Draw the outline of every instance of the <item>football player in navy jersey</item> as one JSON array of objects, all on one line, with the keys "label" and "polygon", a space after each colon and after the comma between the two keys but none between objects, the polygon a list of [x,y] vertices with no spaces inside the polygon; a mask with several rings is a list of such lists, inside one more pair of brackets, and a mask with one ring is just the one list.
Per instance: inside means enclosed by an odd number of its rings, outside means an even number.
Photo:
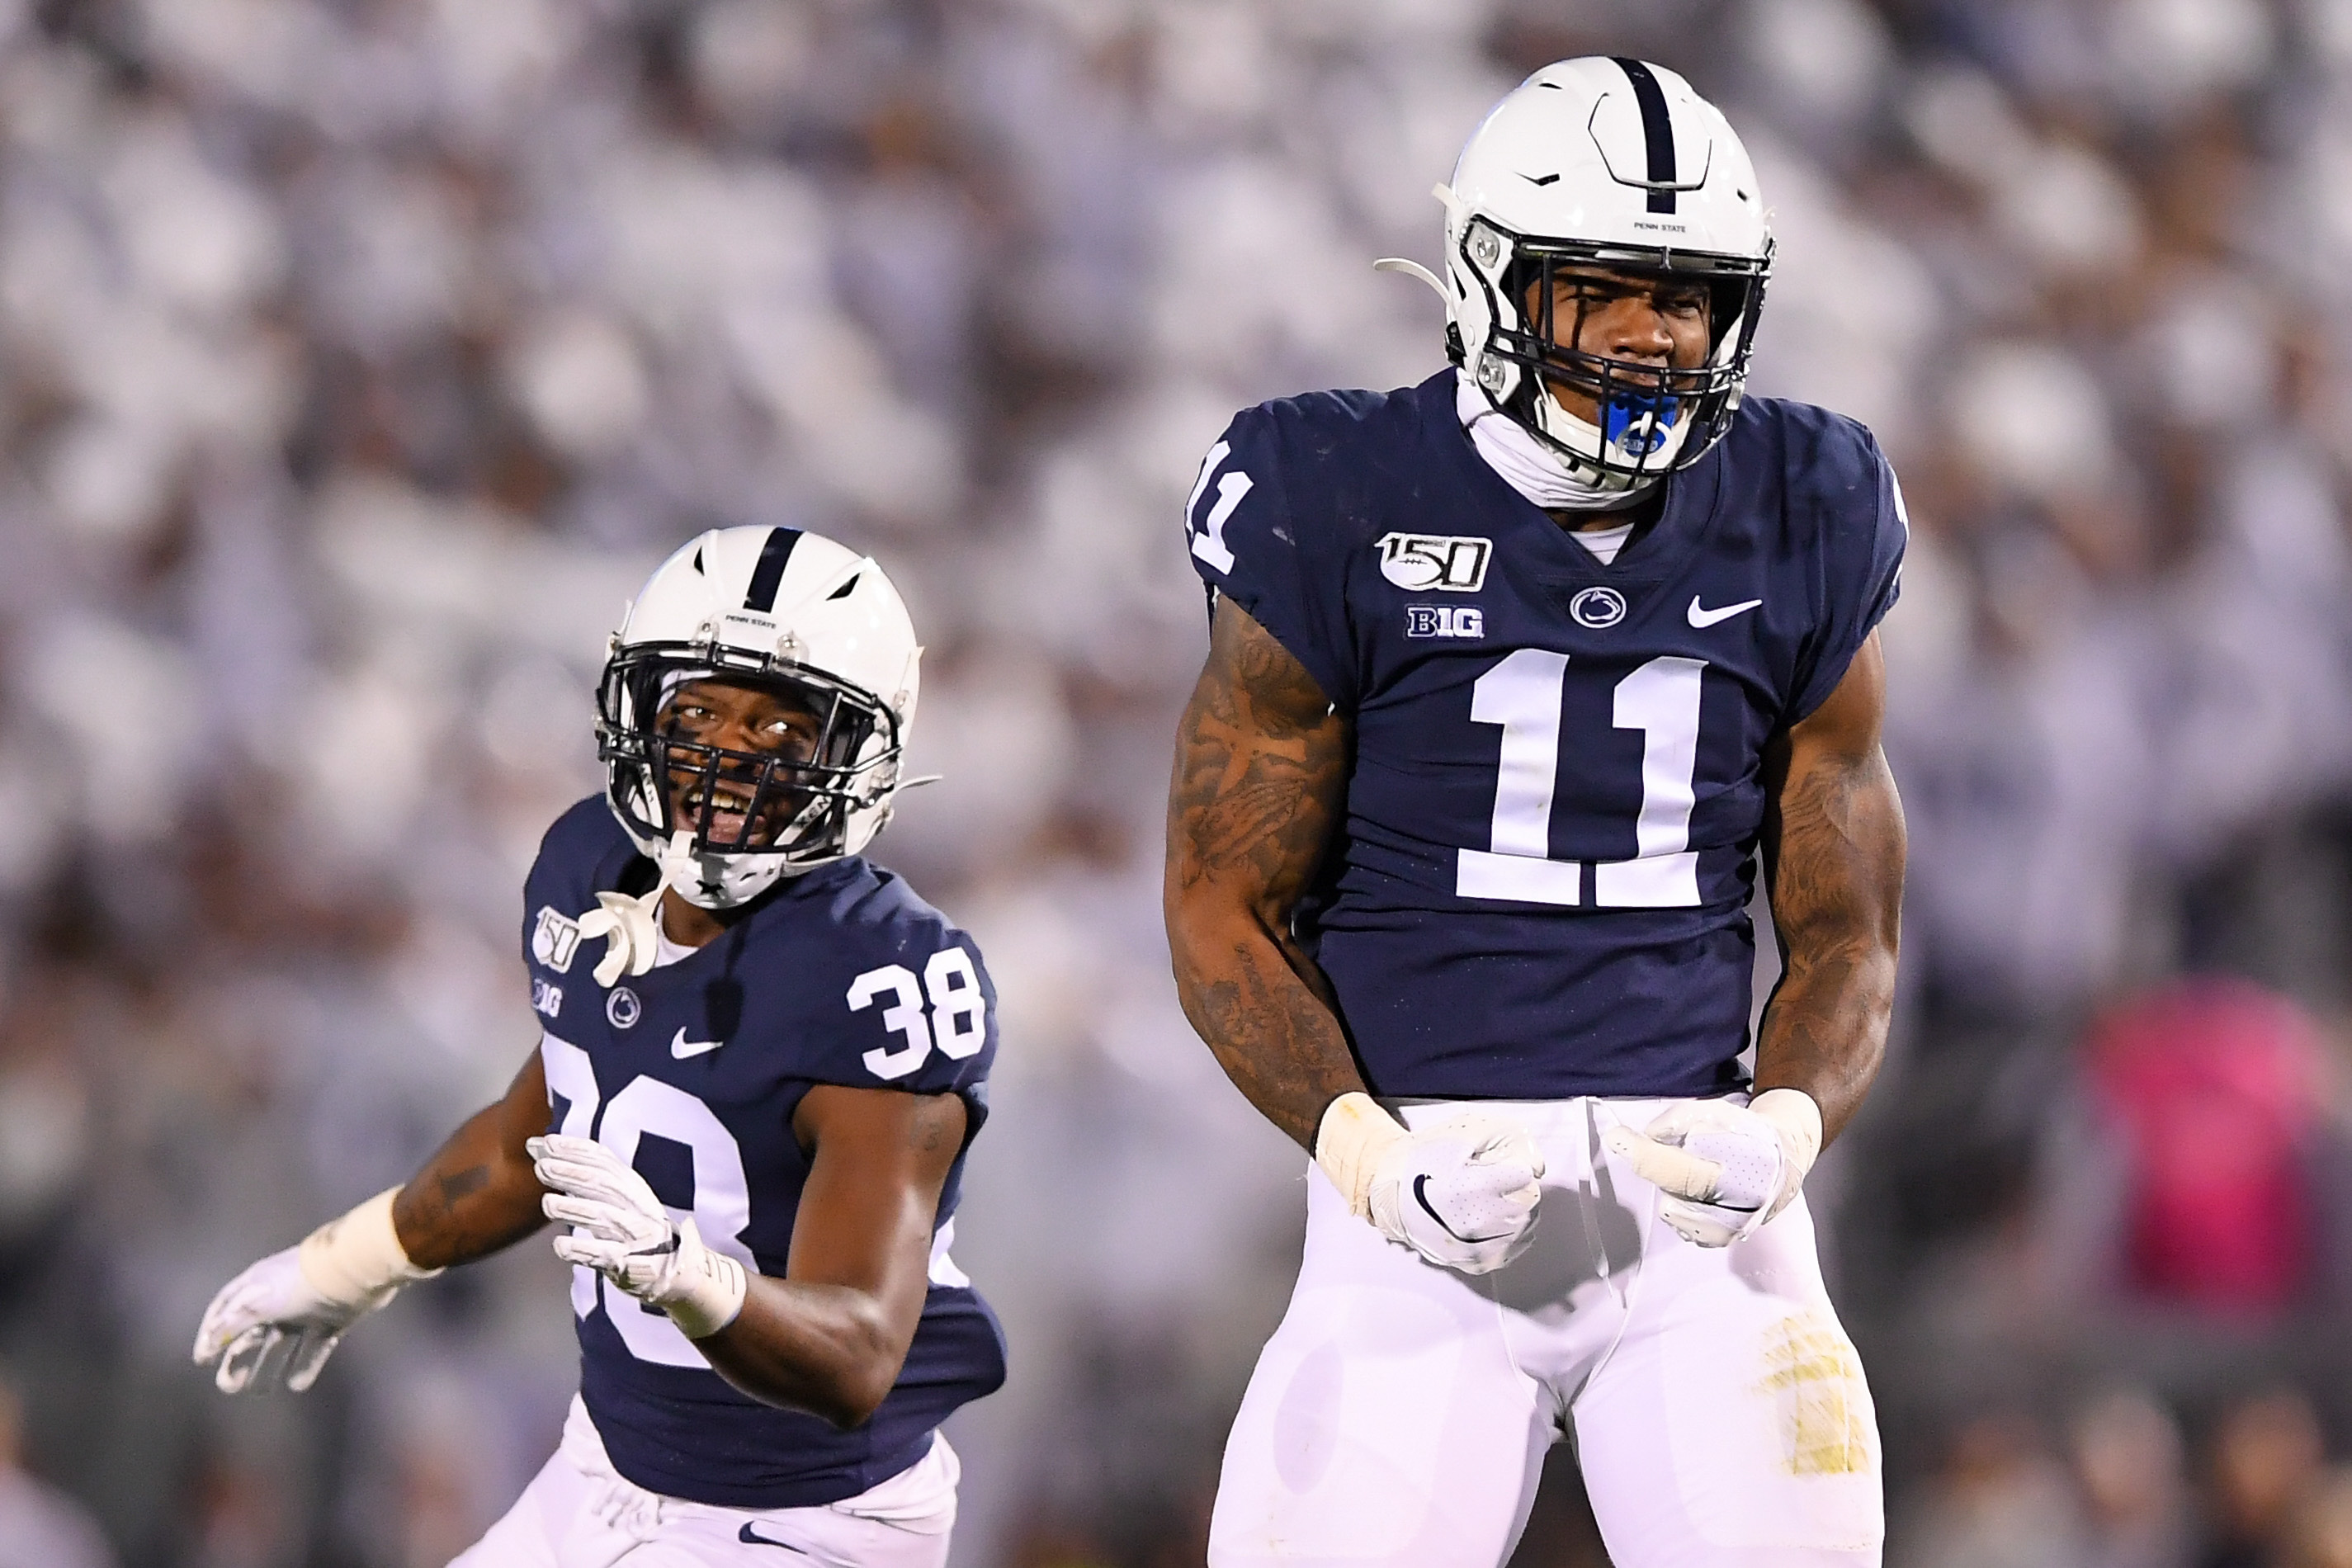
[{"label": "football player in navy jersey", "polygon": [[826,1563],[931,1568],[945,1562],[959,1468],[940,1421],[1003,1381],[1002,1332],[948,1252],[964,1154],[986,1115],[985,1079],[995,1051],[994,993],[971,940],[860,851],[889,816],[916,700],[919,649],[900,598],[875,561],[795,529],[738,528],[704,533],[661,565],[626,614],[600,684],[598,728],[608,787],[556,821],[529,877],[521,940],[543,1037],[503,1100],[468,1121],[415,1176],[240,1274],[210,1304],[194,1347],[223,1389],[309,1385],[342,1332],[409,1283],[499,1249],[557,1220],[582,1348],[582,1384],[557,1454],[482,1541],[455,1561],[465,1568],[677,1568],[800,1557]]},{"label": "football player in navy jersey", "polygon": [[[1502,100],[1471,138],[1446,187],[1444,278],[1401,261],[1444,297],[1452,365],[1414,388],[1306,395],[1244,411],[1208,453],[1187,510],[1189,550],[1212,601],[1211,652],[1182,724],[1171,796],[1166,915],[1185,1010],[1239,1088],[1311,1155],[1306,1254],[1288,1312],[1261,1357],[1227,1446],[1208,1554],[1214,1568],[1297,1563],[1494,1568],[1512,1553],[1549,1445],[1568,1437],[1618,1568],[1859,1568],[1880,1562],[1883,1521],[1875,1417],[1861,1367],[1824,1290],[1801,1184],[1822,1144],[1850,1121],[1880,1061],[1893,991],[1904,844],[1901,807],[1879,745],[1884,672],[1874,628],[1895,598],[1906,528],[1895,478],[1865,429],[1819,407],[1741,395],[1773,248],[1751,163],[1727,121],[1672,72],[1633,59],[1584,58],[1546,67]],[[1785,963],[1746,1067],[1755,936],[1747,910],[1760,869]]]}]

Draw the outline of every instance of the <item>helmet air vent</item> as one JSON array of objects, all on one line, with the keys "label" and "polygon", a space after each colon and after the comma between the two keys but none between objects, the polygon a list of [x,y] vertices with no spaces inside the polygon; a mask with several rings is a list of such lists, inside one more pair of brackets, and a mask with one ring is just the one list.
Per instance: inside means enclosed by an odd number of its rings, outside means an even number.
[{"label": "helmet air vent", "polygon": [[862,574],[852,576],[826,596],[828,602],[845,598],[855,590]]}]

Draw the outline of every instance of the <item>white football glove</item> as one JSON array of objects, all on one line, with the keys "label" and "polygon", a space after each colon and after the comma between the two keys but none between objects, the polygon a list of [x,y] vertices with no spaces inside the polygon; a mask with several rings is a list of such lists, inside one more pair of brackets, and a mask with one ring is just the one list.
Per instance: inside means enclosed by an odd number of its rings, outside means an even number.
[{"label": "white football glove", "polygon": [[1356,1213],[1396,1243],[1408,1247],[1433,1264],[1474,1275],[1497,1270],[1528,1246],[1544,1162],[1530,1135],[1517,1124],[1498,1118],[1468,1113],[1419,1131],[1408,1130],[1370,1096],[1360,1092],[1342,1096],[1327,1110],[1318,1127],[1315,1157]]},{"label": "white football glove", "polygon": [[1684,1238],[1702,1247],[1719,1247],[1752,1235],[1792,1201],[1819,1152],[1823,1129],[1818,1105],[1801,1089],[1769,1089],[1743,1107],[1723,1100],[1687,1101],[1673,1105],[1639,1132],[1620,1125],[1604,1134],[1605,1146],[1663,1191],[1661,1215]]},{"label": "white football glove", "polygon": [[441,1272],[418,1268],[407,1259],[392,1227],[391,1210],[398,1187],[386,1191],[312,1233],[300,1244],[259,1259],[217,1292],[202,1317],[192,1356],[199,1366],[218,1360],[215,1385],[229,1394],[281,1385],[297,1394],[310,1387],[341,1335],[358,1319],[386,1305],[404,1285]]},{"label": "white football glove", "polygon": [[538,1178],[551,1191],[541,1205],[549,1218],[577,1228],[554,1239],[554,1252],[566,1262],[593,1268],[630,1295],[667,1313],[689,1339],[702,1339],[726,1327],[740,1311],[749,1286],[741,1263],[706,1246],[691,1218],[675,1222],[646,1180],[600,1142],[553,1133],[527,1142]]}]

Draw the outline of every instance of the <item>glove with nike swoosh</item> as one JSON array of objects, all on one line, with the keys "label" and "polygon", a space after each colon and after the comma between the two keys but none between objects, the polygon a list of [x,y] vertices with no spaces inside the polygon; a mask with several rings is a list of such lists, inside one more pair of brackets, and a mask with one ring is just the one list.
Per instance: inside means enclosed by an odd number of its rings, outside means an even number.
[{"label": "glove with nike swoosh", "polygon": [[1604,1133],[1604,1145],[1663,1191],[1661,1217],[1684,1238],[1700,1247],[1719,1247],[1753,1235],[1794,1199],[1822,1145],[1822,1123],[1818,1105],[1801,1089],[1780,1088],[1764,1091],[1744,1107],[1725,1100],[1685,1101],[1672,1106],[1638,1132],[1619,1125]]},{"label": "glove with nike swoosh", "polygon": [[1544,1161],[1528,1131],[1503,1118],[1468,1113],[1421,1131],[1409,1131],[1368,1094],[1344,1094],[1328,1108],[1318,1126],[1315,1158],[1359,1216],[1433,1264],[1475,1276],[1501,1268],[1529,1245]]},{"label": "glove with nike swoosh", "polygon": [[551,1191],[541,1205],[547,1217],[575,1228],[554,1238],[553,1249],[565,1262],[590,1267],[637,1299],[666,1312],[689,1339],[706,1338],[729,1325],[740,1312],[749,1288],[745,1270],[739,1261],[711,1248],[702,1240],[693,1219],[675,1220],[642,1176],[598,1142],[551,1133],[527,1141],[538,1180]]}]

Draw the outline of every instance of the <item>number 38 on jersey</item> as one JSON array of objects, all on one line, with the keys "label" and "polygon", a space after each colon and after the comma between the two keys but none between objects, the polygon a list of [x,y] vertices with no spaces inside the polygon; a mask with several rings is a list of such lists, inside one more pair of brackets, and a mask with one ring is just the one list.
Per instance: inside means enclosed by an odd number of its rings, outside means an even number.
[{"label": "number 38 on jersey", "polygon": [[900,1039],[897,1047],[877,1046],[862,1056],[864,1066],[885,1082],[902,1079],[919,1069],[934,1048],[951,1059],[965,1059],[980,1051],[986,1039],[986,1001],[971,955],[961,946],[949,945],[931,955],[919,978],[904,964],[891,963],[858,974],[845,994],[851,1012],[863,1013],[881,1003],[880,1025]]}]

